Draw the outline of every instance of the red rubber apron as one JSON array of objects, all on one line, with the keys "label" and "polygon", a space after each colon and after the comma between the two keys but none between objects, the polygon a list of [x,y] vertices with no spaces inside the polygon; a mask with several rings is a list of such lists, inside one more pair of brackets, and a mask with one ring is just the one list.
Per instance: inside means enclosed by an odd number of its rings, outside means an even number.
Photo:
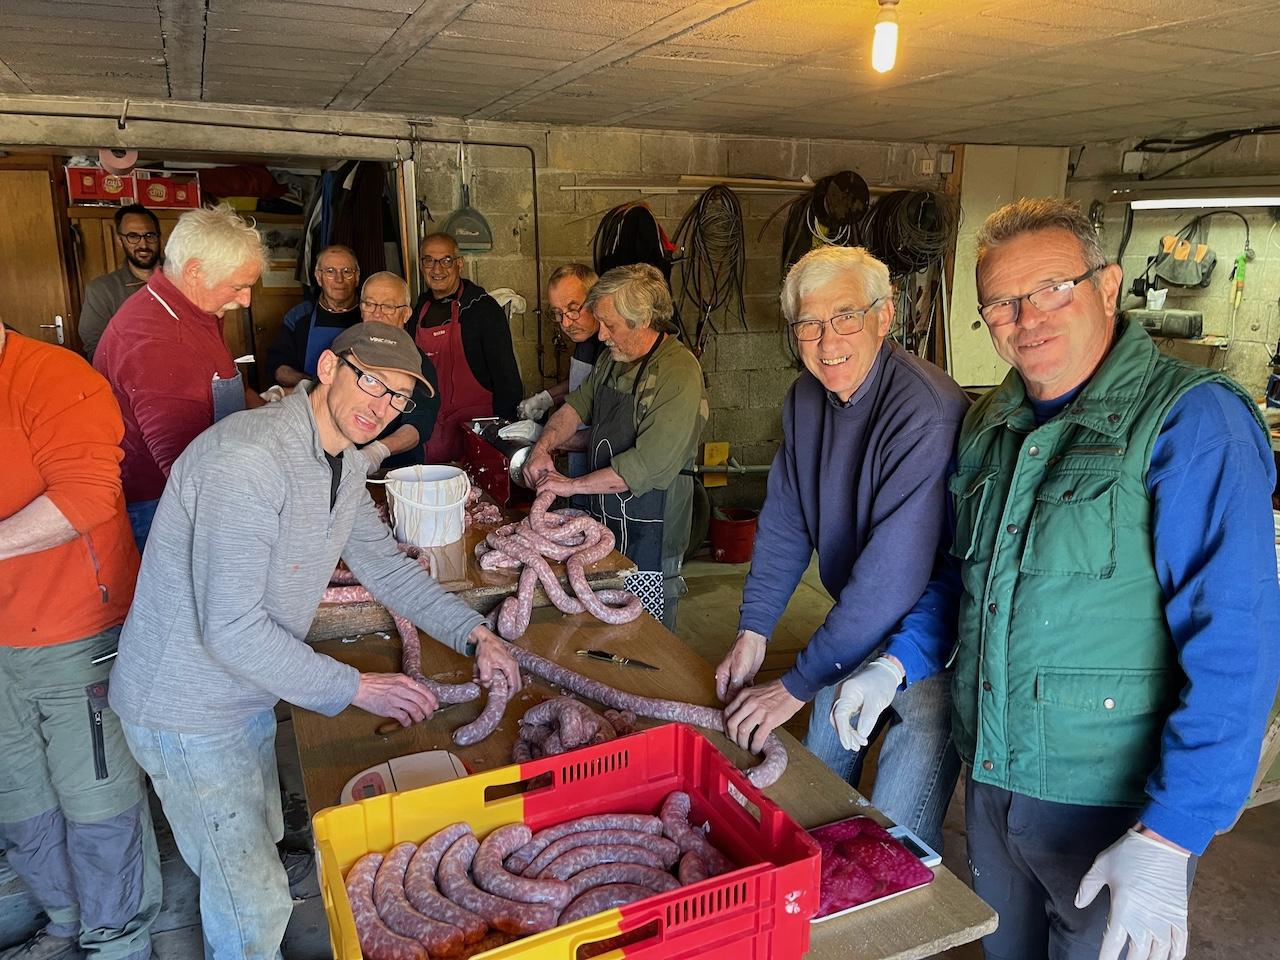
[{"label": "red rubber apron", "polygon": [[423,327],[431,302],[423,306],[415,333],[415,342],[435,366],[440,386],[441,407],[431,436],[424,446],[424,462],[429,463],[444,463],[460,460],[464,449],[462,425],[470,419],[493,416],[493,395],[476,380],[466,359],[461,335],[460,302],[456,298],[450,303],[451,317],[446,323],[432,327]]}]

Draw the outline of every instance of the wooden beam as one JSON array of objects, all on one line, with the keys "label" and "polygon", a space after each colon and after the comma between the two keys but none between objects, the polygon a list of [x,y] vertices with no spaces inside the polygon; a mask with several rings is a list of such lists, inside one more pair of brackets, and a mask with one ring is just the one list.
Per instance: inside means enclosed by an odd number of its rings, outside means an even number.
[{"label": "wooden beam", "polygon": [[329,109],[356,109],[394,73],[470,5],[470,0],[425,0],[415,12],[411,14],[374,55],[370,57],[348,82],[328,104]]},{"label": "wooden beam", "polygon": [[4,61],[0,59],[0,92],[9,93],[28,93],[33,92],[23,79],[11,69]]},{"label": "wooden beam", "polygon": [[557,88],[712,21],[738,8],[750,5],[755,0],[714,0],[692,4],[658,20],[646,27],[613,43],[592,55],[581,59],[492,101],[469,115],[468,119],[494,119],[506,112]]},{"label": "wooden beam", "polygon": [[178,100],[199,101],[203,99],[204,64],[207,34],[206,29],[208,0],[158,0],[161,37],[166,68],[169,96]]}]

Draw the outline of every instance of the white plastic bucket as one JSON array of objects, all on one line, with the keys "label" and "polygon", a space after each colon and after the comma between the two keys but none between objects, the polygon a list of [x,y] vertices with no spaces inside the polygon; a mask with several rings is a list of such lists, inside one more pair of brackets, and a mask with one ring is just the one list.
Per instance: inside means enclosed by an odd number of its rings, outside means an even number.
[{"label": "white plastic bucket", "polygon": [[465,525],[465,507],[470,489],[470,480],[462,469],[445,465],[419,465],[395,469],[386,475],[386,488],[393,518],[395,536],[398,541],[424,547],[443,546],[462,539]]}]

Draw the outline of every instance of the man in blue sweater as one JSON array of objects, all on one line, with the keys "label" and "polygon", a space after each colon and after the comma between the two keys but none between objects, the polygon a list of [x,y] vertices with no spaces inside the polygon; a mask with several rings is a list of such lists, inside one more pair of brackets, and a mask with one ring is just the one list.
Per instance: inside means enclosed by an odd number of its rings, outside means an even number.
[{"label": "man in blue sweater", "polygon": [[[793,386],[783,410],[783,441],[772,466],[742,606],[737,640],[715,673],[729,736],[746,749],[759,749],[767,735],[812,699],[815,705],[805,745],[835,772],[856,785],[863,756],[840,743],[828,721],[836,684],[878,650],[927,585],[945,520],[946,474],[967,402],[961,390],[943,372],[884,339],[895,314],[888,268],[864,250],[832,247],[806,254],[789,272],[780,299],[797,352],[806,369]],[[942,676],[899,700],[885,739],[872,799],[877,807],[936,847],[941,847],[941,824],[960,768],[949,738],[949,685]],[[766,644],[816,549],[822,582],[837,603],[782,679],[749,687],[763,660]]]},{"label": "man in blue sweater", "polygon": [[[1141,327],[1116,318],[1115,305],[1123,278],[1120,266],[1107,263],[1088,220],[1068,201],[1023,199],[992,214],[979,232],[976,274],[982,313],[997,351],[1013,368],[1001,385],[978,401],[965,419],[951,481],[957,524],[951,552],[887,649],[887,657],[912,685],[954,660],[953,735],[969,768],[966,809],[968,845],[976,892],[998,910],[1001,927],[983,941],[988,960],[1052,956],[1066,960],[1113,960],[1121,956],[1181,960],[1187,953],[1187,896],[1197,855],[1240,814],[1258,762],[1263,729],[1280,677],[1280,600],[1269,506],[1275,475],[1269,439],[1250,397],[1224,375],[1161,355]],[[832,719],[843,736],[856,736],[893,700],[898,683],[864,669],[843,684]]]}]

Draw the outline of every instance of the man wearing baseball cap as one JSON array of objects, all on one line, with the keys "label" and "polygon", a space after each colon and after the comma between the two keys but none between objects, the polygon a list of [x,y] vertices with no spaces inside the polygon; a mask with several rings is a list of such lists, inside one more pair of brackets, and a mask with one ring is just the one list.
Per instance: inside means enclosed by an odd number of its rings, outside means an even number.
[{"label": "man wearing baseball cap", "polygon": [[120,718],[130,750],[151,777],[184,858],[200,879],[200,905],[208,957],[276,958],[291,910],[287,876],[274,847],[283,832],[275,755],[275,704],[280,700],[331,716],[352,705],[408,725],[430,716],[437,704],[431,693],[404,674],[366,674],[317,652],[303,641],[339,558],[378,599],[459,652],[473,652],[482,686],[500,671],[513,691],[519,688],[519,673],[504,644],[465,603],[446,593],[420,566],[400,552],[367,493],[365,460],[356,448],[373,440],[408,402],[415,381],[424,382],[418,350],[406,332],[384,324],[362,323],[345,330],[318,359],[318,384],[260,409],[231,415],[197,437],[175,462],[156,513],[131,610],[122,630],[109,700]]}]

